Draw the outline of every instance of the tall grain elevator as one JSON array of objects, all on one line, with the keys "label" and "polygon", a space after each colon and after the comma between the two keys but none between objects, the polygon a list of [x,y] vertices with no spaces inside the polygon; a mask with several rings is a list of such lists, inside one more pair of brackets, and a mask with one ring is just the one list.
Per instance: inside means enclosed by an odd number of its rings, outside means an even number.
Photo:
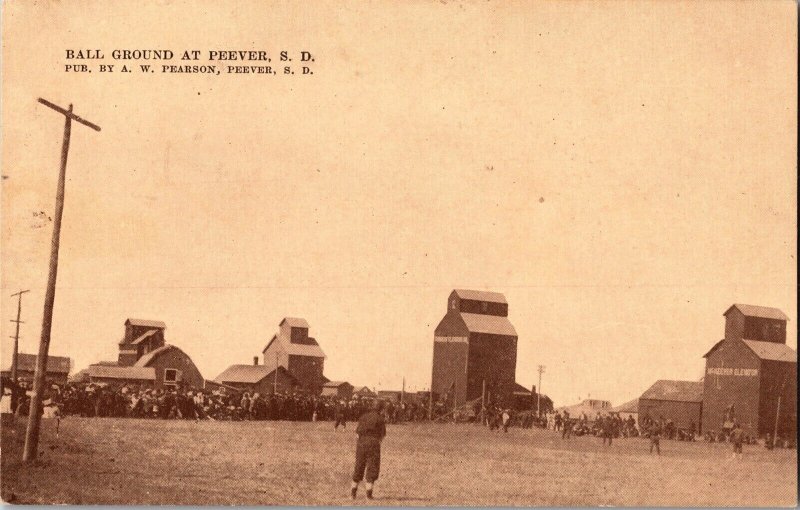
[{"label": "tall grain elevator", "polygon": [[773,433],[777,423],[778,434],[784,436],[796,435],[797,352],[786,345],[786,328],[788,317],[779,309],[754,305],[734,304],[723,314],[726,320],[725,338],[716,343],[705,355],[706,365],[704,379],[702,421],[704,431],[720,430],[737,421],[745,432],[755,437]]},{"label": "tall grain elevator", "polygon": [[431,390],[441,398],[446,398],[451,404],[458,405],[482,397],[484,385],[491,399],[509,402],[516,388],[515,377],[518,334],[508,318],[508,304],[504,295],[496,292],[456,289],[449,295],[447,306],[447,312],[435,330]]}]

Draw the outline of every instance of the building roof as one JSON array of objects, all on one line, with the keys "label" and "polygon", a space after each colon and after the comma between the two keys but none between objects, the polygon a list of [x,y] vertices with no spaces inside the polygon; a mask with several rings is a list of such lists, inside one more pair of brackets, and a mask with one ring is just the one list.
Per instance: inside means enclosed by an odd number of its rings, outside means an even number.
[{"label": "building roof", "polygon": [[[47,373],[66,374],[70,373],[72,361],[69,357],[52,356],[48,356],[47,369]],[[36,367],[37,358],[38,356],[34,354],[18,353],[17,362],[17,371],[29,371],[34,372]],[[6,371],[10,371],[11,361],[9,361],[9,367]]]},{"label": "building roof", "polygon": [[359,393],[374,394],[374,392],[367,386],[363,386],[359,387],[355,387],[354,389],[354,393]]},{"label": "building roof", "polygon": [[685,402],[702,402],[703,390],[703,383],[698,381],[659,380],[641,395],[640,399]]},{"label": "building roof", "polygon": [[149,365],[155,358],[168,351],[173,349],[178,351],[187,356],[186,353],[179,348],[170,344],[166,344],[146,354],[140,358],[136,361],[135,366],[145,367]]},{"label": "building roof", "polygon": [[532,393],[530,389],[526,388],[518,383],[515,382],[514,387],[514,391],[512,391],[516,394],[522,394],[531,395]]},{"label": "building roof", "polygon": [[286,323],[291,327],[309,329],[309,325],[307,321],[302,318],[298,318],[286,317],[280,322],[279,327]]},{"label": "building roof", "polygon": [[786,345],[781,343],[747,340],[742,340],[760,359],[776,361],[790,362],[797,363],[797,352]]},{"label": "building roof", "polygon": [[262,380],[273,371],[273,367],[265,365],[239,364],[233,364],[215,378],[215,382],[226,383],[242,383],[253,384]]},{"label": "building roof", "polygon": [[118,366],[91,365],[86,369],[89,377],[131,380],[155,380],[155,369],[152,367],[128,366]]},{"label": "building roof", "polygon": [[[267,365],[232,365],[215,378],[214,382],[225,384],[235,383],[254,384],[266,378],[274,377],[275,373],[275,367]],[[288,377],[297,382],[297,379],[287,370],[281,366],[277,368],[283,376]]]},{"label": "building roof", "polygon": [[272,344],[277,338],[277,334],[275,334],[269,341],[265,347],[262,351],[262,353],[268,350],[269,348]]},{"label": "building roof", "polygon": [[722,314],[726,316],[732,309],[736,308],[744,315],[750,317],[755,317],[788,321],[790,319],[781,310],[776,308],[753,305],[741,304],[734,304]]},{"label": "building roof", "polygon": [[[283,347],[289,355],[295,355],[326,358],[326,357],[320,346],[314,340],[314,344],[300,344],[288,342],[284,343]],[[311,337],[309,340],[313,340]]]},{"label": "building roof", "polygon": [[504,295],[500,293],[488,291],[483,291],[463,289],[457,289],[453,290],[460,299],[491,302],[508,304]]},{"label": "building roof", "polygon": [[703,355],[704,358],[706,358],[711,354],[724,342],[726,342],[724,338],[713,345],[710,350]]},{"label": "building roof", "polygon": [[612,412],[633,413],[638,413],[638,407],[639,399],[637,398],[619,405],[611,409]]},{"label": "building roof", "polygon": [[[280,339],[280,349],[290,355],[295,355],[326,358],[326,356],[314,337],[308,337],[307,340],[311,343],[303,344],[293,343],[287,338],[275,334],[262,351],[264,354],[276,340]],[[265,357],[265,365],[273,361]]]},{"label": "building roof", "polygon": [[517,332],[507,317],[468,313],[460,313],[461,316],[469,331],[473,333],[482,333],[509,336],[517,336]]},{"label": "building roof", "polygon": [[324,382],[323,387],[326,387],[337,388],[344,385],[349,385],[349,383],[345,381],[329,381],[325,383]]},{"label": "building roof", "polygon": [[158,329],[152,329],[150,330],[149,330],[132,341],[131,344],[137,344],[152,336],[156,333],[157,333]]},{"label": "building roof", "polygon": [[154,320],[138,319],[132,318],[128,318],[125,323],[126,325],[129,324],[135,326],[139,326],[155,328],[160,329],[165,329],[166,327],[165,323],[161,321]]}]

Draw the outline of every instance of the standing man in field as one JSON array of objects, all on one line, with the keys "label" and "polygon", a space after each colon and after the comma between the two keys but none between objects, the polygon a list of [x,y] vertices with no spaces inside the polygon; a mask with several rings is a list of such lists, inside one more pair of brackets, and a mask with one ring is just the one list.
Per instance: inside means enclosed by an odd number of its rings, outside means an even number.
[{"label": "standing man in field", "polygon": [[356,431],[358,435],[355,464],[351,487],[351,498],[356,499],[358,485],[362,479],[366,479],[366,494],[368,499],[373,499],[373,489],[374,483],[378,478],[380,469],[381,443],[386,434],[385,422],[381,413],[383,405],[381,400],[376,399],[373,404],[372,409],[363,414],[359,419]]},{"label": "standing man in field", "polygon": [[653,420],[650,425],[649,429],[650,441],[650,454],[652,454],[654,447],[658,455],[660,456],[660,444],[661,426],[660,421]]},{"label": "standing man in field", "polygon": [[744,436],[744,432],[739,425],[738,422],[734,422],[733,427],[730,433],[730,439],[733,444],[733,454],[731,458],[742,458],[742,448]]},{"label": "standing man in field", "polygon": [[341,401],[336,401],[334,408],[334,416],[335,420],[334,431],[337,431],[339,426],[342,425],[345,430],[347,428],[347,424],[344,406],[344,403]]}]

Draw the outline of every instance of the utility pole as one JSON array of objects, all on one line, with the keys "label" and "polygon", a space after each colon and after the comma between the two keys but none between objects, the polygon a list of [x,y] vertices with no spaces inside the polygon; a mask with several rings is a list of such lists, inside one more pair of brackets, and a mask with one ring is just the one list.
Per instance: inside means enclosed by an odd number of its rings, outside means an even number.
[{"label": "utility pole", "polygon": [[277,395],[278,375],[279,362],[278,357],[278,353],[276,349],[275,357],[276,359],[276,363],[274,380],[273,395]]},{"label": "utility pole", "polygon": [[74,114],[72,103],[67,110],[39,97],[40,103],[65,116],[65,121],[61,154],[61,160],[56,199],[56,205],[53,224],[48,280],[44,304],[44,310],[40,342],[34,378],[34,386],[29,409],[23,457],[24,462],[36,459],[38,444],[41,415],[40,415],[47,365],[52,323],[53,309],[58,266],[58,258],[61,224],[64,205],[66,167],[67,163],[72,120],[100,132],[100,127]]},{"label": "utility pole", "polygon": [[777,442],[778,431],[779,427],[779,423],[780,411],[782,395],[785,389],[786,383],[786,375],[784,374],[783,382],[782,383],[780,392],[778,396],[777,403],[775,424],[773,437],[772,440],[772,446],[774,447]]},{"label": "utility pole", "polygon": [[453,391],[453,419],[454,423],[457,421],[456,418],[457,403],[456,386],[455,382],[454,380],[452,385]]},{"label": "utility pole", "polygon": [[486,407],[486,382],[485,377],[482,381],[481,409],[480,418],[481,425],[485,425]]},{"label": "utility pole", "polygon": [[543,365],[538,365],[539,382],[538,386],[537,397],[537,417],[541,417],[540,407],[541,385],[541,381],[542,375],[545,371],[545,366]]},{"label": "utility pole", "polygon": [[12,356],[11,371],[11,378],[14,385],[16,387],[18,376],[17,377],[18,367],[18,349],[20,324],[25,322],[20,320],[21,318],[21,299],[23,294],[31,291],[28,290],[20,290],[19,292],[11,295],[11,297],[18,297],[18,308],[16,320],[10,320],[16,323],[16,330],[15,334],[12,338],[14,339],[14,344]]}]

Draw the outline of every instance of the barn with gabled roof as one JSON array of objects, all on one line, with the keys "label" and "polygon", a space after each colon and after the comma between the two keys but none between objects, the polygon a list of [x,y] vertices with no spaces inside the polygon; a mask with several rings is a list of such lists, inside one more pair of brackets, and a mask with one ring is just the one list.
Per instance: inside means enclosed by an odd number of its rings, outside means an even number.
[{"label": "barn with gabled roof", "polygon": [[656,420],[663,419],[672,421],[676,428],[688,431],[693,429],[697,432],[703,432],[699,429],[701,425],[703,394],[703,382],[699,381],[665,380],[658,380],[638,398],[638,415],[643,420],[650,418]]},{"label": "barn with gabled roof", "polygon": [[204,379],[188,354],[176,346],[165,343],[164,333],[166,326],[163,321],[128,318],[124,323],[125,333],[118,345],[119,351],[117,362],[103,362],[90,365],[83,373],[91,382],[102,382],[112,384],[133,384],[157,388],[183,386],[203,388],[205,383]]}]

